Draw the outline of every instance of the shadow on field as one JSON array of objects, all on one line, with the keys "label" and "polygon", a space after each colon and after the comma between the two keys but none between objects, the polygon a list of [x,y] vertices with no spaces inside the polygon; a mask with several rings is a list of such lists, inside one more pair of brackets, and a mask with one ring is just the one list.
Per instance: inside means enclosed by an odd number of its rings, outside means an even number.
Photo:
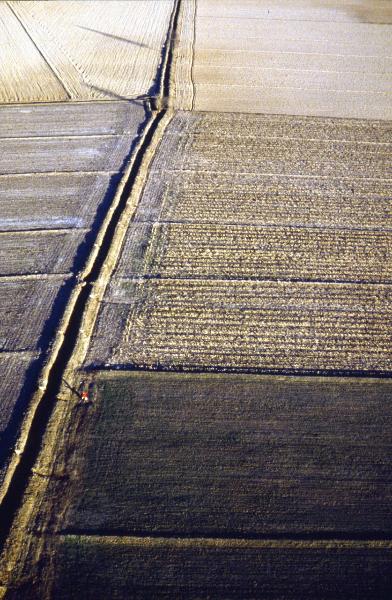
[{"label": "shadow on field", "polygon": [[79,28],[88,31],[119,41],[139,47],[148,49],[152,49],[148,45],[125,38],[112,34],[91,28],[79,25],[76,26]]}]

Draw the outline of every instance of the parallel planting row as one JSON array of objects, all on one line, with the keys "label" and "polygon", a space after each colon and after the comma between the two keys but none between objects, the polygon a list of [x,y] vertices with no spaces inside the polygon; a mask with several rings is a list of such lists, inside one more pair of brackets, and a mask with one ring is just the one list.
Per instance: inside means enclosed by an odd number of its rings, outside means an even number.
[{"label": "parallel planting row", "polygon": [[130,225],[119,262],[103,302],[85,366],[219,369],[303,372],[324,371],[387,372],[392,369],[388,329],[392,314],[391,277],[392,217],[390,209],[391,181],[390,161],[391,133],[388,122],[247,115],[179,112],[172,119],[156,154],[135,218]]}]

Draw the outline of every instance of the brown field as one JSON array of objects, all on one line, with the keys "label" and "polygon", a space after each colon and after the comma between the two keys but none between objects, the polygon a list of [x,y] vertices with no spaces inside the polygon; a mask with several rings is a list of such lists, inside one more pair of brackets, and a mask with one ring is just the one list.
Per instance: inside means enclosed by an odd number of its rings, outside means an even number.
[{"label": "brown field", "polygon": [[317,281],[365,281],[377,283],[392,283],[392,232],[347,230],[337,229],[333,230],[312,228],[286,227],[266,227],[175,223],[154,225],[150,235],[150,243],[142,264],[136,264],[136,257],[144,257],[140,247],[145,244],[147,233],[145,224],[137,223],[130,227],[127,239],[117,271],[119,276],[148,275],[173,278],[282,279],[301,279]]},{"label": "brown field", "polygon": [[79,229],[75,230],[66,230],[29,231],[0,233],[0,275],[16,275],[62,273],[68,273],[75,269],[76,258],[78,250],[84,242],[88,229]]},{"label": "brown field", "polygon": [[[392,127],[390,122],[382,120],[346,119],[285,115],[246,114],[234,111],[233,113],[193,112],[178,111],[167,130],[167,134],[193,134],[204,137],[209,134],[213,139],[219,136],[226,138],[241,138],[245,141],[249,138],[269,139],[284,138],[298,140],[356,142],[358,146],[361,143],[380,143],[391,144]],[[238,160],[242,159],[239,155]]]},{"label": "brown field", "polygon": [[[96,363],[96,356],[105,355],[105,365],[136,365],[145,367],[188,368],[218,368],[272,370],[329,370],[388,371],[392,369],[389,339],[389,331],[392,312],[392,292],[389,285],[305,283],[263,281],[153,279],[134,281],[124,279],[112,284],[105,301],[109,304],[101,313],[87,360],[87,365]],[[119,329],[121,335],[113,342],[113,334]],[[108,340],[103,334],[106,328],[110,330]],[[127,313],[127,322],[124,328],[124,312]]]},{"label": "brown field", "polygon": [[389,371],[391,366],[387,331],[390,313],[388,284],[391,280],[391,228],[389,164],[390,131],[387,123],[276,116],[269,121],[266,116],[200,113],[178,113],[171,121],[155,158],[133,224],[130,225],[112,283],[104,299],[86,364],[91,365],[180,368],[211,368],[312,371],[322,370]]},{"label": "brown field", "polygon": [[387,598],[391,587],[390,544],[360,542],[348,543],[336,541],[324,543],[274,541],[226,540],[221,544],[215,540],[189,539],[101,537],[73,536],[61,538],[55,565],[56,569],[55,596],[60,599],[80,598],[103,599],[109,596],[120,599],[130,594],[137,600],[147,600],[151,598],[194,600],[202,598],[215,598],[257,600],[261,598],[293,600],[298,598],[312,600],[316,595],[323,600],[356,600],[360,598]]},{"label": "brown field", "polygon": [[365,141],[341,141],[291,137],[289,123],[286,132],[287,138],[278,133],[270,137],[261,136],[256,123],[252,123],[253,129],[248,136],[233,136],[225,134],[225,127],[230,124],[224,121],[220,132],[208,132],[208,116],[203,119],[200,131],[190,131],[188,135],[180,136],[167,136],[167,141],[154,164],[155,168],[162,169],[169,163],[172,170],[182,169],[201,172],[240,173],[258,173],[282,175],[332,177],[341,178],[346,177],[362,179],[371,178],[391,179],[392,169],[390,162],[391,143],[375,143]]},{"label": "brown field", "polygon": [[162,170],[151,173],[135,217],[136,221],[158,220],[163,221],[248,225],[310,226],[344,228],[390,229],[392,225],[391,197],[392,191],[390,182],[386,180],[354,178],[302,177],[282,175],[276,175],[210,172],[184,171],[166,173]]},{"label": "brown field", "polygon": [[[175,81],[179,90],[177,107],[214,111],[309,115],[321,115],[356,118],[385,119],[391,118],[389,73],[391,69],[391,36],[392,10],[387,2],[357,3],[340,2],[316,3],[309,1],[291,3],[281,2],[273,4],[258,0],[222,3],[216,0],[197,0],[195,14],[195,31],[185,30],[179,41],[183,54],[187,56],[194,50],[191,74],[187,73],[179,60]],[[191,80],[195,88],[192,94],[181,92],[181,77],[186,88]]]}]

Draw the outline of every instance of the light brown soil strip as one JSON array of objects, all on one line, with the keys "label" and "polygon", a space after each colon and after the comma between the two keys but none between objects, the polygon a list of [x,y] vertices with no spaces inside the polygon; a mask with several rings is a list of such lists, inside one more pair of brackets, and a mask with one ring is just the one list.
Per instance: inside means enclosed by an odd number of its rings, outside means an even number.
[{"label": "light brown soil strip", "polygon": [[193,65],[194,57],[195,28],[196,16],[196,0],[186,0],[185,2],[181,2],[178,21],[177,34],[177,42],[173,54],[173,67],[171,80],[171,84],[173,88],[172,104],[174,109],[192,110],[194,101]]}]

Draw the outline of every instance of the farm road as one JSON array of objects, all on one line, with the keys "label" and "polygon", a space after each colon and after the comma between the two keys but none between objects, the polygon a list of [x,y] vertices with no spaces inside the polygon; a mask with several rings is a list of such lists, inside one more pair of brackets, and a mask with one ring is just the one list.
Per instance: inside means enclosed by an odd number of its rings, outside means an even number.
[{"label": "farm road", "polygon": [[[389,2],[292,0],[278,1],[159,0],[148,2],[7,2],[0,9],[6,35],[13,31],[25,42],[7,46],[10,57],[18,55],[21,72],[0,71],[6,83],[0,130],[6,151],[0,160],[2,252],[9,267],[4,275],[4,335],[5,415],[14,428],[8,443],[8,458],[21,426],[26,449],[8,471],[3,506],[15,515],[5,547],[0,585],[8,598],[106,598],[276,598],[383,599],[391,592],[391,364],[391,145],[390,60],[391,10]],[[41,367],[45,364],[31,407],[44,408],[20,421]],[[83,404],[77,390],[88,391],[89,401]],[[22,319],[27,300],[31,303],[28,321]]]}]

